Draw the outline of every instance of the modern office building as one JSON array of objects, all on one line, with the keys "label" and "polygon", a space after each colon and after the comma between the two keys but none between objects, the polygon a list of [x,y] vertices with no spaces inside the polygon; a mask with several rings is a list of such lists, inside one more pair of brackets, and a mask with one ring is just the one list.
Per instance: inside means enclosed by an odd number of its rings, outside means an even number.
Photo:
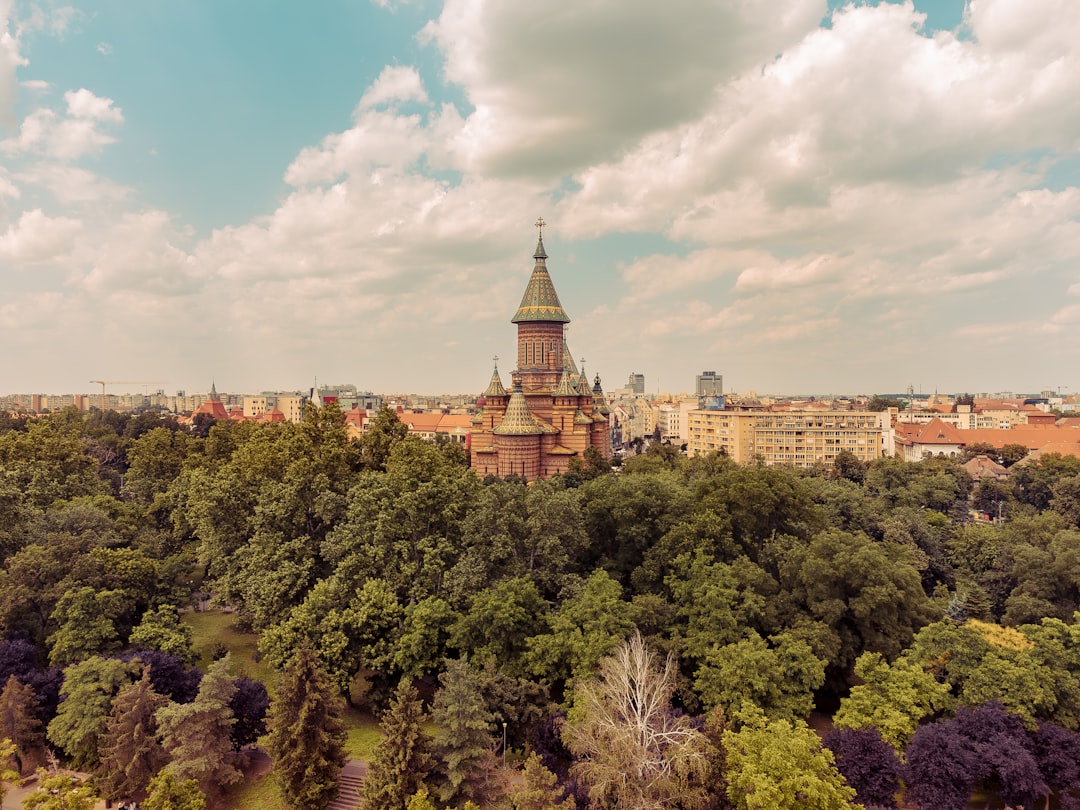
[{"label": "modern office building", "polygon": [[723,377],[714,371],[704,371],[696,376],[695,393],[699,398],[712,397],[719,397],[723,395]]}]

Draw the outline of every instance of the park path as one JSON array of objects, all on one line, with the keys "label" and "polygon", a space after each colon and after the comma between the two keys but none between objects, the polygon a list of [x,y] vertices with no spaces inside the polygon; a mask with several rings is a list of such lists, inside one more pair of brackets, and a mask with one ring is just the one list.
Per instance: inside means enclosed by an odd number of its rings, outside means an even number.
[{"label": "park path", "polygon": [[342,769],[338,778],[339,790],[337,795],[328,806],[326,810],[356,810],[360,805],[359,789],[362,783],[367,767],[366,763],[360,760],[349,760]]}]

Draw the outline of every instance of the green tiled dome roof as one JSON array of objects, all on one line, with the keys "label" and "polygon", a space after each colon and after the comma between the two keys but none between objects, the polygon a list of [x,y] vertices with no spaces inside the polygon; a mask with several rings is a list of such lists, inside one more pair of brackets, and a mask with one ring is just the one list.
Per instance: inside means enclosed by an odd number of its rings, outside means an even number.
[{"label": "green tiled dome roof", "polygon": [[544,432],[543,428],[529,410],[521,386],[520,382],[516,382],[502,421],[492,432],[498,435],[538,435]]},{"label": "green tiled dome roof", "polygon": [[546,266],[546,255],[541,238],[538,242],[537,249],[534,255],[535,263],[533,271],[518,309],[511,323],[529,322],[545,322],[570,323],[569,319],[562,307]]}]

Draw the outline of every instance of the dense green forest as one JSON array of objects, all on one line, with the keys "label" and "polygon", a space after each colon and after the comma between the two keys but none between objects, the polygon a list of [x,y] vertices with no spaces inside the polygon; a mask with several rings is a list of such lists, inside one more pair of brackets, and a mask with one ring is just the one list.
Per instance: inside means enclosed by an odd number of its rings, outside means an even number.
[{"label": "dense green forest", "polygon": [[[386,409],[359,443],[347,438],[340,411],[309,409],[302,424],[200,423],[191,430],[162,415],[64,412],[38,419],[0,416],[0,739],[9,741],[8,769],[26,774],[52,756],[94,774],[92,789],[113,799],[146,798],[146,807],[202,807],[239,779],[237,751],[258,740],[269,753],[290,807],[324,807],[342,761],[342,707],[362,706],[379,715],[386,737],[372,755],[363,801],[366,808],[699,808],[874,807],[963,808],[974,794],[1013,806],[1074,806],[1080,785],[1080,459],[1050,456],[1011,466],[1008,480],[977,483],[951,458],[861,464],[852,456],[811,471],[735,464],[721,455],[689,459],[659,444],[613,471],[594,458],[549,482],[477,477],[460,447],[412,438]],[[200,672],[182,613],[209,601],[258,634],[261,659],[281,673],[270,686],[232,672],[228,655]],[[971,505],[1004,518],[995,524],[970,522]]]}]

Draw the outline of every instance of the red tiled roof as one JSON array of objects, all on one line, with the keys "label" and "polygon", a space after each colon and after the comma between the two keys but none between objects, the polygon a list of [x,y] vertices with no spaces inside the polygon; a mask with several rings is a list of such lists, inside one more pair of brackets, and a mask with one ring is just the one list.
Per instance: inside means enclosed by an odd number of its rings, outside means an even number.
[{"label": "red tiled roof", "polygon": [[202,414],[207,414],[216,419],[227,419],[229,415],[220,399],[207,399],[192,413],[192,417]]},{"label": "red tiled roof", "polygon": [[953,444],[964,446],[979,443],[985,443],[999,449],[1007,444],[1019,444],[1031,450],[1036,450],[1051,442],[1080,446],[1080,434],[1075,427],[1060,427],[1053,425],[1022,425],[1009,429],[959,429],[936,418],[924,425],[899,422],[894,427],[897,441],[906,444]]},{"label": "red tiled roof", "polygon": [[440,432],[452,430],[456,428],[471,428],[472,416],[468,414],[449,414],[443,416],[439,423],[438,429]]},{"label": "red tiled roof", "polygon": [[399,413],[399,420],[412,431],[419,432],[435,432],[443,415],[437,412],[435,413]]},{"label": "red tiled roof", "polygon": [[1062,441],[1054,441],[1046,444],[1036,449],[1023,459],[1016,463],[1020,465],[1028,464],[1045,455],[1056,454],[1064,456],[1080,457],[1080,442]]},{"label": "red tiled roof", "polygon": [[966,444],[984,442],[998,448],[1008,444],[1020,444],[1032,451],[1052,442],[1080,444],[1080,437],[1075,428],[1060,428],[1054,425],[1021,425],[1010,429],[980,429],[959,431],[964,434]]},{"label": "red tiled roof", "polygon": [[961,445],[969,442],[964,436],[975,431],[960,430],[936,417],[926,424],[899,422],[895,425],[896,438],[906,443],[916,444]]},{"label": "red tiled roof", "polygon": [[1008,470],[1003,466],[984,455],[978,455],[971,459],[963,465],[969,474],[976,479],[1004,477],[1008,475]]},{"label": "red tiled roof", "polygon": [[472,423],[472,415],[466,414],[444,414],[440,412],[426,412],[422,413],[399,413],[399,418],[411,431],[426,433],[449,433],[461,429],[470,430]]}]

